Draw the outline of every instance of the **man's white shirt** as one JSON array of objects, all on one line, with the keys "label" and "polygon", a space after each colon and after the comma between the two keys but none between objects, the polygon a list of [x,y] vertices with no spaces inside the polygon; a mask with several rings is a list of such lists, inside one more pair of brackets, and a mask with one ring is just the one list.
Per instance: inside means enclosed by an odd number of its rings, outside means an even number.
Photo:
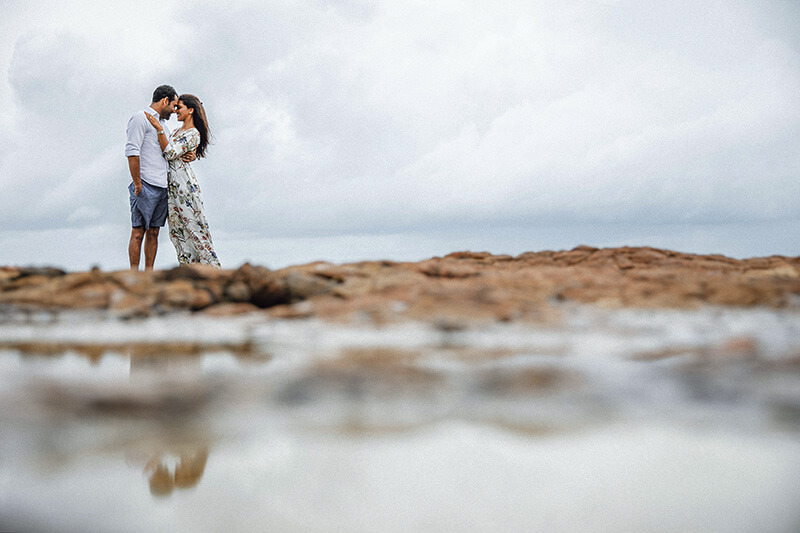
[{"label": "man's white shirt", "polygon": [[163,188],[167,188],[167,179],[168,163],[164,157],[158,139],[158,135],[156,130],[143,114],[147,113],[157,117],[164,130],[165,135],[169,136],[170,132],[165,123],[152,108],[148,107],[141,112],[134,114],[130,119],[127,126],[127,140],[125,150],[125,156],[139,156],[140,162],[140,176],[142,180],[152,185]]}]

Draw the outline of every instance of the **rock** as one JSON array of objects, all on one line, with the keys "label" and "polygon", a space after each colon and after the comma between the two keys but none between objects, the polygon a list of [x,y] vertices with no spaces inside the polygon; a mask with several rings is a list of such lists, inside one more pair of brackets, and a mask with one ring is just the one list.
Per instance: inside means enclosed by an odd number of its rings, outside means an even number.
[{"label": "rock", "polygon": [[156,279],[152,272],[147,272],[126,270],[124,271],[119,271],[108,274],[109,278],[125,291],[129,291],[138,294],[144,294],[156,291]]},{"label": "rock", "polygon": [[224,317],[237,316],[248,313],[259,311],[262,311],[259,307],[247,302],[234,303],[230,302],[226,302],[213,305],[204,309],[203,313],[209,316],[218,317]]},{"label": "rock", "polygon": [[634,262],[628,257],[624,255],[620,255],[615,257],[616,265],[621,269],[631,269],[636,266]]},{"label": "rock", "polygon": [[146,317],[151,315],[156,301],[155,295],[146,295],[135,294],[118,289],[110,294],[109,311],[112,316],[125,319]]},{"label": "rock", "polygon": [[189,265],[182,265],[160,273],[161,280],[171,281],[180,279],[197,280],[207,280],[211,279],[216,280],[227,275],[227,273],[221,269],[210,265],[198,264],[193,264]]},{"label": "rock", "polygon": [[189,280],[178,280],[172,281],[163,286],[158,296],[158,303],[168,309],[184,310],[191,308],[195,298],[195,290],[193,285]]},{"label": "rock", "polygon": [[633,264],[650,264],[657,263],[666,258],[666,255],[660,251],[648,249],[641,249],[629,255],[628,258]]},{"label": "rock", "polygon": [[234,302],[249,302],[252,296],[252,292],[248,284],[243,281],[234,281],[225,288],[224,295],[227,300]]},{"label": "rock", "polygon": [[797,268],[794,267],[787,262],[782,262],[782,263],[763,269],[751,269],[746,271],[745,275],[746,279],[751,280],[767,278],[771,277],[778,278],[782,278],[795,279],[800,278],[800,273]]},{"label": "rock", "polygon": [[261,284],[256,287],[251,296],[250,303],[260,308],[267,308],[283,304],[289,303],[291,299],[290,293],[285,280],[277,277],[267,279],[263,280]]},{"label": "rock", "polygon": [[272,273],[270,270],[262,266],[255,266],[245,262],[240,268],[233,272],[231,279],[233,281],[243,281],[254,291],[271,277]]},{"label": "rock", "polygon": [[311,297],[325,294],[331,291],[337,284],[335,281],[315,275],[302,272],[291,272],[286,277],[286,287],[291,301],[300,301]]},{"label": "rock", "polygon": [[488,252],[476,252],[463,251],[459,252],[454,252],[444,256],[449,259],[484,259],[488,258],[492,256],[492,254]]},{"label": "rock", "polygon": [[4,287],[4,290],[9,291],[15,291],[29,287],[39,288],[51,282],[51,277],[40,275],[32,275],[30,276],[19,276],[13,280]]},{"label": "rock", "polygon": [[40,276],[48,278],[60,277],[66,274],[64,270],[52,267],[27,267],[19,269],[19,277]]},{"label": "rock", "polygon": [[276,271],[248,263],[232,271],[194,265],[154,273],[125,271],[106,273],[99,271],[68,273],[54,269],[0,267],[0,305],[49,310],[90,308],[107,309],[111,315],[128,318],[166,312],[208,309],[208,313],[233,314],[254,308],[273,308],[271,316],[286,318],[315,316],[329,320],[369,320],[377,324],[407,319],[424,320],[434,324],[445,320],[460,324],[487,323],[499,321],[546,321],[552,309],[548,302],[570,301],[609,307],[643,307],[688,308],[704,305],[800,307],[800,257],[778,256],[740,260],[717,255],[697,255],[646,247],[595,248],[582,245],[571,250],[528,252],[515,256],[494,256],[486,252],[459,252],[414,263],[372,261],[338,265],[320,262],[289,267]]},{"label": "rock", "polygon": [[190,309],[194,311],[204,309],[214,304],[219,301],[210,291],[204,288],[199,288],[195,287],[193,291],[190,303]]},{"label": "rock", "polygon": [[432,260],[425,263],[420,266],[418,271],[430,277],[436,277],[456,279],[474,277],[481,275],[481,268],[477,265],[462,264],[457,262],[443,260],[435,261]]},{"label": "rock", "polygon": [[100,281],[98,282],[85,282],[70,290],[61,291],[57,290],[51,298],[51,305],[61,308],[80,309],[105,309],[109,306],[110,296],[117,288],[115,284],[107,281]]},{"label": "rock", "polygon": [[212,303],[225,301],[224,293],[225,289],[224,285],[225,279],[221,279],[219,280],[199,280],[194,282],[195,289],[198,291],[204,291],[211,300]]},{"label": "rock", "polygon": [[3,285],[20,277],[21,269],[13,267],[0,267],[0,291]]},{"label": "rock", "polygon": [[585,260],[593,254],[596,250],[595,248],[585,247],[581,246],[569,251],[559,252],[553,255],[553,259],[558,262],[568,265],[572,265],[577,264]]}]

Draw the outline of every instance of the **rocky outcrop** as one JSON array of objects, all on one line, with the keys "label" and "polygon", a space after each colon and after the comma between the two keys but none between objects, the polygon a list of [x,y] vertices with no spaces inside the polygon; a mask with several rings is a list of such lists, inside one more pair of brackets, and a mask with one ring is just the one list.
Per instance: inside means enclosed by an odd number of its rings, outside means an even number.
[{"label": "rocky outcrop", "polygon": [[461,320],[545,320],[555,312],[555,303],[567,301],[613,307],[691,308],[706,305],[739,306],[800,307],[800,257],[777,256],[739,260],[719,255],[697,255],[645,247],[599,249],[581,245],[573,250],[530,252],[515,257],[463,251],[414,263],[379,261],[338,265],[320,262],[274,270],[248,264],[232,271],[200,266],[186,266],[150,273],[125,271],[68,273],[58,269],[0,267],[0,310],[32,310],[97,309],[122,319],[182,311],[224,316],[267,309],[272,316],[286,318],[316,316],[327,319],[386,321],[411,318],[457,325]]}]

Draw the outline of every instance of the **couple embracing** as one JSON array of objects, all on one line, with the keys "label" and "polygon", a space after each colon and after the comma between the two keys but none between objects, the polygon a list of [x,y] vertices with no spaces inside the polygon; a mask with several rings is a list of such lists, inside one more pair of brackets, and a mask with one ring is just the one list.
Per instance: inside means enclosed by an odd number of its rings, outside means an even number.
[{"label": "couple embracing", "polygon": [[[132,180],[129,186],[132,230],[128,249],[131,269],[138,270],[142,248],[144,244],[145,270],[152,270],[157,252],[159,230],[169,219],[169,235],[181,264],[200,263],[220,267],[203,210],[203,204],[198,183],[190,164],[194,159],[204,157],[209,140],[208,123],[203,105],[197,97],[189,94],[179,95],[170,85],[161,85],[154,91],[151,106],[131,117],[127,127],[126,155]],[[182,126],[171,134],[165,122],[175,113]]]}]

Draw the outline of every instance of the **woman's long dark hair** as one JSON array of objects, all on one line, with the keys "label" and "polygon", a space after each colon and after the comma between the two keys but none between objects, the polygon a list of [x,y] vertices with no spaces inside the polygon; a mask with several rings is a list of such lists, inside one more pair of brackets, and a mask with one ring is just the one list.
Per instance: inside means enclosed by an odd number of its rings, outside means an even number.
[{"label": "woman's long dark hair", "polygon": [[196,96],[189,94],[183,94],[177,98],[188,108],[194,110],[193,117],[194,127],[199,131],[200,137],[200,142],[196,150],[196,157],[200,158],[205,156],[206,149],[211,139],[211,135],[206,114],[201,101]]}]

